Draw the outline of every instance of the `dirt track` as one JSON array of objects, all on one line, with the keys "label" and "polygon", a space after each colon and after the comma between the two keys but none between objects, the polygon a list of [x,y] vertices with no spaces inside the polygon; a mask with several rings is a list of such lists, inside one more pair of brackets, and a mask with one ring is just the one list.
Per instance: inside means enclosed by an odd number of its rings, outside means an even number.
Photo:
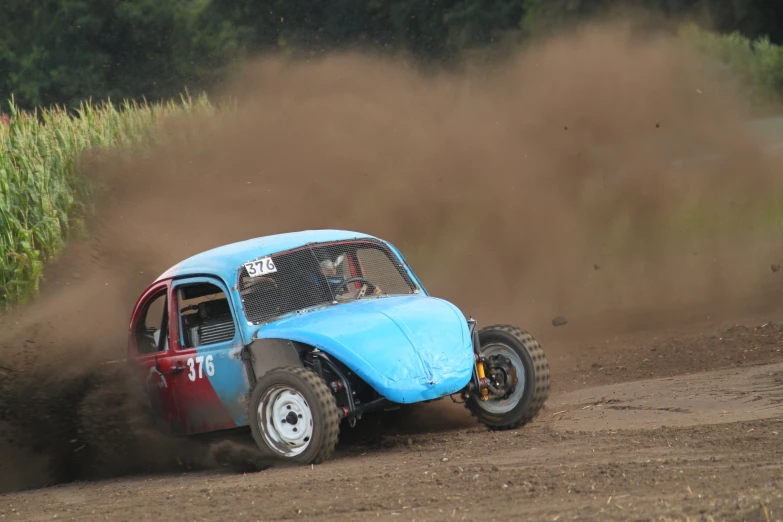
[{"label": "dirt track", "polygon": [[[173,519],[180,520],[358,520],[377,519],[400,520],[685,520],[767,520],[783,520],[781,437],[783,433],[783,326],[773,322],[783,317],[779,311],[744,327],[715,322],[690,325],[687,332],[639,332],[614,341],[604,340],[602,353],[608,362],[623,354],[624,364],[608,364],[582,369],[580,358],[560,358],[559,354],[576,353],[579,343],[552,344],[549,352],[557,376],[550,401],[540,416],[529,426],[512,432],[492,433],[474,424],[462,407],[447,400],[420,407],[403,424],[382,426],[369,419],[346,435],[335,459],[315,468],[276,466],[256,473],[206,471],[145,475],[96,482],[76,483],[0,496],[0,518],[15,520],[105,520]],[[680,364],[673,366],[668,361],[682,353]]]}]

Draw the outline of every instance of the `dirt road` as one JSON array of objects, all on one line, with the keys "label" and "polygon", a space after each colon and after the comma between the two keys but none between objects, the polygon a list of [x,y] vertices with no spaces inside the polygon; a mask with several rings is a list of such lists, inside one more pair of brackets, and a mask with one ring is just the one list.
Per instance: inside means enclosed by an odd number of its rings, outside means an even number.
[{"label": "dirt road", "polygon": [[[614,361],[623,353],[625,364],[599,364],[582,371],[580,357],[560,358],[559,353],[575,353],[574,346],[552,344],[552,364],[558,377],[549,403],[535,422],[517,431],[494,433],[474,424],[462,407],[446,399],[413,410],[405,422],[376,429],[371,419],[346,434],[335,459],[317,467],[276,466],[259,472],[206,471],[137,476],[90,483],[74,483],[0,496],[0,520],[129,520],[152,519],[199,520],[500,520],[783,520],[783,495],[779,486],[783,479],[783,361],[780,352],[783,329],[776,323],[751,323],[745,326],[701,325],[675,333],[643,333],[600,343],[605,361]],[[598,359],[587,344],[582,352],[593,360]],[[678,364],[670,365],[676,354],[683,354]]]}]

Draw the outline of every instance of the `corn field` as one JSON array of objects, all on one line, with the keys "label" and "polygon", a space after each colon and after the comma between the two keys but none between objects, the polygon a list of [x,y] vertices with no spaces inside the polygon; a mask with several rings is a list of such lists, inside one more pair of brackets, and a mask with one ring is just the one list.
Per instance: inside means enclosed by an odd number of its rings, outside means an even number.
[{"label": "corn field", "polygon": [[84,103],[74,114],[59,108],[28,112],[18,111],[12,100],[10,118],[7,123],[0,122],[0,311],[6,310],[37,294],[43,274],[44,264],[55,259],[68,241],[85,233],[85,223],[91,211],[90,202],[96,188],[80,176],[80,162],[86,151],[113,150],[137,151],[162,140],[161,125],[163,117],[190,112],[208,113],[214,109],[204,95],[195,100],[186,95],[179,101],[158,104],[123,102],[118,109],[110,101],[98,104]]}]

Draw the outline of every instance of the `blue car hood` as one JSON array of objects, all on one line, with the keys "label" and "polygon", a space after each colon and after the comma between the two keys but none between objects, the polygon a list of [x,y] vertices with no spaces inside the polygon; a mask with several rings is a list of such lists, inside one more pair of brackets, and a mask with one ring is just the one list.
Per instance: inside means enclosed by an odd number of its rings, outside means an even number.
[{"label": "blue car hood", "polygon": [[339,360],[387,399],[400,403],[409,403],[437,398],[460,391],[471,378],[473,367],[473,351],[467,322],[459,309],[446,301],[428,296],[395,296],[353,301],[280,320],[261,327],[253,337],[286,339],[314,346]]}]

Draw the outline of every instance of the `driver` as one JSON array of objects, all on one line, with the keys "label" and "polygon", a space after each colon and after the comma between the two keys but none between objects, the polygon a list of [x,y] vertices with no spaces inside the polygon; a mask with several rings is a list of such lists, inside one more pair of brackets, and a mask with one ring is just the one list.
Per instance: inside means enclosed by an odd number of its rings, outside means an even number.
[{"label": "driver", "polygon": [[[350,283],[346,285],[343,283],[344,279],[342,275],[338,270],[339,262],[335,262],[328,259],[320,262],[319,267],[322,274],[326,279],[336,299],[344,300],[357,298],[362,287],[356,288],[355,284]],[[381,295],[382,292],[378,286],[374,286],[374,290],[371,295]]]}]

